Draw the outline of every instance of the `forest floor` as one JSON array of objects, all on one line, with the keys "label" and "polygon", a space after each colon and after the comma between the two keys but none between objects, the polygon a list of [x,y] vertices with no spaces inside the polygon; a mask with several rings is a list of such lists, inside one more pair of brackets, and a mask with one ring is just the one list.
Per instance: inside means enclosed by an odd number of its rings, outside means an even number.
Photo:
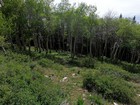
[{"label": "forest floor", "polygon": [[[78,101],[84,104],[78,104],[81,105],[92,105],[92,101],[100,105],[114,105],[116,102],[118,105],[122,105],[121,102],[116,101],[112,100],[107,100],[102,97],[103,96],[95,92],[90,92],[83,87],[83,81],[85,77],[85,75],[94,73],[99,71],[100,72],[104,72],[108,75],[113,75],[117,73],[119,74],[118,77],[123,79],[128,83],[133,86],[135,93],[134,100],[136,105],[140,105],[140,74],[138,73],[131,73],[124,69],[122,66],[100,61],[95,58],[94,62],[93,60],[93,66],[95,67],[85,67],[84,64],[87,65],[87,62],[84,60],[87,59],[85,56],[81,57],[77,57],[75,58],[75,62],[70,62],[70,54],[64,53],[53,52],[45,56],[45,53],[40,53],[42,54],[36,53],[35,53],[31,59],[33,59],[26,65],[30,66],[34,66],[33,67],[32,69],[39,72],[46,78],[50,79],[54,84],[59,85],[60,85],[61,88],[67,95],[66,101],[70,104],[68,105],[77,105]],[[130,79],[125,79],[125,78],[129,78]]]},{"label": "forest floor", "polygon": [[[69,60],[70,56],[69,54],[65,53],[61,53],[53,52],[46,57],[47,59],[48,60],[44,59],[40,61],[41,63],[35,67],[35,69],[41,71],[44,75],[46,78],[50,78],[55,84],[59,84],[63,90],[67,93],[68,93],[68,101],[70,105],[74,105],[77,103],[78,99],[82,99],[84,101],[84,105],[91,105],[92,96],[95,95],[97,95],[97,101],[102,101],[98,103],[101,104],[108,105],[112,105],[115,103],[119,104],[117,105],[122,105],[121,103],[113,101],[109,101],[102,98],[95,93],[88,92],[87,90],[83,88],[83,80],[85,75],[89,73],[93,73],[99,70],[101,70],[101,72],[105,69],[109,70],[111,69],[115,70],[113,72],[119,71],[118,72],[123,76],[130,76],[128,75],[136,76],[136,78],[134,77],[129,77],[134,79],[127,81],[127,82],[134,86],[137,92],[136,93],[135,99],[134,99],[138,105],[140,104],[140,95],[139,97],[140,91],[140,74],[135,74],[128,72],[120,66],[113,64],[105,62],[102,62],[98,60],[96,60],[92,63],[94,63],[94,68],[83,67],[84,65],[82,66],[76,62],[72,63],[68,63],[67,61]],[[80,63],[83,63],[83,57],[74,58],[77,60],[75,61],[80,61]],[[48,62],[50,63],[47,64],[47,61]],[[46,63],[46,64],[42,64],[42,63]],[[106,72],[108,72],[107,70]]]}]

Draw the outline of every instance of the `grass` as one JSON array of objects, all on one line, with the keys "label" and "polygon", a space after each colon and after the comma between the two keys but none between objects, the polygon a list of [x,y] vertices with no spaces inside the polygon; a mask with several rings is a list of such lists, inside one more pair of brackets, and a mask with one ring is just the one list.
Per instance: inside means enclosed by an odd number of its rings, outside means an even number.
[{"label": "grass", "polygon": [[[53,52],[47,55],[44,53],[34,53],[30,56],[22,54],[14,53],[10,53],[5,57],[1,52],[0,57],[0,74],[2,75],[0,78],[1,81],[7,81],[2,83],[0,88],[5,96],[0,96],[0,103],[4,100],[8,100],[11,94],[15,94],[12,89],[20,90],[20,92],[14,95],[19,99],[14,99],[11,101],[20,100],[19,98],[26,99],[27,98],[23,98],[28,95],[30,97],[26,100],[22,100],[18,103],[31,102],[33,99],[35,103],[42,104],[49,103],[49,105],[54,105],[62,102],[66,100],[71,105],[88,105],[92,103],[100,105],[104,105],[104,103],[108,105],[112,105],[115,100],[119,103],[129,103],[133,102],[138,105],[140,104],[139,100],[140,98],[136,94],[140,93],[139,87],[140,73],[133,73],[128,71],[124,69],[124,67],[105,62],[102,63],[96,59],[90,59],[87,57],[77,57],[72,61],[70,57],[70,54]],[[96,91],[89,92],[86,88],[83,88],[83,82],[86,77],[88,73],[92,74],[92,78],[95,80],[93,84],[96,84],[96,88],[92,88]],[[118,94],[116,99],[113,92],[116,91],[116,93],[122,92]],[[35,98],[40,95],[39,102]],[[67,80],[62,82],[64,77],[67,77]],[[121,97],[126,98],[126,100],[122,101]],[[35,82],[32,82],[32,79],[35,79]],[[27,85],[30,81],[31,85]],[[100,76],[94,76],[98,74]],[[34,91],[34,94],[31,92]],[[103,92],[100,90],[104,90]],[[44,100],[48,100],[47,102]]]}]

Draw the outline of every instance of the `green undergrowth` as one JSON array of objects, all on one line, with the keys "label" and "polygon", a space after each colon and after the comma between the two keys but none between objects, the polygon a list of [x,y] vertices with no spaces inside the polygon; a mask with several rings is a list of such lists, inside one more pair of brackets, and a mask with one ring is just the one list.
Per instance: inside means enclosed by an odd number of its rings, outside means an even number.
[{"label": "green undergrowth", "polygon": [[105,75],[99,72],[95,72],[94,74],[89,74],[84,77],[83,86],[84,87],[89,91],[92,92],[92,91],[94,92],[95,91],[100,94],[106,99],[110,99],[113,100],[111,99],[124,103],[131,103],[132,105],[133,101],[134,103],[133,98],[135,94],[134,91],[133,86],[132,86],[124,80],[119,78],[117,78],[111,75]]},{"label": "green undergrowth", "polygon": [[108,63],[122,67],[122,68],[131,73],[140,73],[140,64],[134,64],[122,61],[118,60],[116,60],[112,61],[112,59],[105,57],[102,58],[104,59],[98,59],[103,62],[106,61],[104,62]]},{"label": "green undergrowth", "polygon": [[83,67],[90,68],[94,68],[95,64],[95,59],[92,58],[87,56],[81,57],[76,57],[72,59],[72,57],[71,59],[69,52],[68,54],[62,53],[63,54],[59,53],[54,52],[54,53],[49,54],[45,55],[42,54],[38,54],[34,53],[33,56],[34,59],[40,59],[41,57],[41,55],[42,55],[43,58],[45,58],[45,60],[40,62],[41,65],[44,66],[46,66],[42,63],[44,62],[48,62],[49,61],[45,61],[47,57],[47,60],[50,60],[50,63],[54,63],[57,64],[55,63],[63,65],[69,65],[77,67]]},{"label": "green undergrowth", "polygon": [[[20,104],[27,105],[56,105],[60,104],[66,100],[73,105],[86,105],[93,104],[102,105],[106,104],[107,105],[111,105],[115,101],[124,104],[130,104],[134,105],[138,103],[139,98],[138,96],[135,101],[136,94],[140,92],[139,87],[140,78],[140,74],[135,72],[130,72],[127,68],[127,70],[122,66],[118,66],[117,64],[113,64],[108,62],[101,62],[95,58],[91,58],[87,56],[76,57],[73,59],[71,58],[69,53],[65,52],[64,53],[56,52],[51,53],[40,53],[34,52],[29,55],[16,53],[17,52],[8,52],[6,56],[0,52],[0,104],[12,104],[16,105]],[[65,77],[69,78],[64,82],[62,82],[62,79]],[[81,96],[85,93],[85,99]],[[132,64],[121,62],[127,64],[132,65]],[[85,92],[85,89],[89,91]]]},{"label": "green undergrowth", "polygon": [[98,105],[106,105],[107,103],[105,100],[105,98],[104,100],[102,96],[95,93],[93,93],[89,98],[90,101],[91,99],[91,103],[96,103]]},{"label": "green undergrowth", "polygon": [[101,72],[102,74],[107,75],[111,75],[115,77],[125,79],[123,80],[131,81],[139,83],[140,81],[140,74],[138,73],[133,73],[129,72],[124,69],[122,68],[124,67],[114,65],[107,63],[101,63],[99,62],[97,63],[95,68]]},{"label": "green undergrowth", "polygon": [[36,71],[31,69],[30,65],[31,61],[30,57],[29,57],[25,55],[11,53],[6,56],[0,55],[0,104],[3,105],[20,105],[18,104],[27,105],[56,105],[61,104],[61,102],[65,99],[66,95],[65,94],[59,86],[53,83],[52,82],[51,80],[44,77],[43,75]]},{"label": "green undergrowth", "polygon": [[42,67],[54,69],[52,70],[59,70],[59,71],[63,70],[63,66],[60,64],[54,62],[54,61],[47,59],[42,59],[38,61],[38,64],[42,66]]}]

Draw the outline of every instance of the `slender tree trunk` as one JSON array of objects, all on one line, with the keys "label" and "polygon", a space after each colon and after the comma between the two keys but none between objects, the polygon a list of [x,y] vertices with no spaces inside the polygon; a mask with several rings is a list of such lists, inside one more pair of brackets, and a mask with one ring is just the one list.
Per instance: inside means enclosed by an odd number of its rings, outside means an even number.
[{"label": "slender tree trunk", "polygon": [[73,53],[72,47],[73,49],[73,39],[71,35],[70,36],[70,46],[71,58]]},{"label": "slender tree trunk", "polygon": [[39,53],[41,53],[41,37],[43,36],[39,35],[38,36],[38,41]]},{"label": "slender tree trunk", "polygon": [[132,50],[131,55],[131,63],[133,63],[134,59],[134,50]]},{"label": "slender tree trunk", "polygon": [[87,54],[89,54],[89,43],[87,38],[87,44],[86,49],[87,47]]},{"label": "slender tree trunk", "polygon": [[100,39],[99,50],[99,57],[102,56],[102,43]]},{"label": "slender tree trunk", "polygon": [[92,38],[90,38],[90,55],[92,58]]},{"label": "slender tree trunk", "polygon": [[37,40],[37,35],[35,34],[34,33],[33,38],[34,43],[35,51],[38,51],[38,47]]},{"label": "slender tree trunk", "polygon": [[65,49],[65,43],[64,39],[65,41],[64,37],[64,33],[63,32],[62,41],[62,48],[63,46],[62,51],[66,50]]},{"label": "slender tree trunk", "polygon": [[26,44],[24,43],[26,43],[23,36],[22,38],[21,36],[21,40],[23,45],[23,50],[26,51]]},{"label": "slender tree trunk", "polygon": [[117,47],[114,54],[113,59],[114,60],[115,60],[118,52],[119,47],[117,45]]},{"label": "slender tree trunk", "polygon": [[81,49],[81,54],[83,54],[83,36],[82,38]]},{"label": "slender tree trunk", "polygon": [[121,56],[121,60],[123,60],[123,56],[125,52],[125,48],[121,49],[123,50]]},{"label": "slender tree trunk", "polygon": [[140,59],[140,53],[138,51],[138,57],[135,63],[139,63]]},{"label": "slender tree trunk", "polygon": [[97,42],[95,40],[94,51],[95,57],[97,57],[97,48],[96,45],[97,47]]},{"label": "slender tree trunk", "polygon": [[52,39],[50,35],[50,51],[49,51],[51,54],[52,46]]},{"label": "slender tree trunk", "polygon": [[29,55],[31,55],[31,46],[30,39],[27,44],[28,48]]},{"label": "slender tree trunk", "polygon": [[46,55],[48,52],[48,48],[49,50],[48,45],[48,35],[46,38]]},{"label": "slender tree trunk", "polygon": [[44,41],[42,37],[41,43],[41,47],[43,51],[45,50],[44,45]]},{"label": "slender tree trunk", "polygon": [[116,46],[117,42],[115,42],[111,51],[111,59],[113,59],[113,56],[115,53]]},{"label": "slender tree trunk", "polygon": [[121,54],[120,54],[122,49],[120,47],[117,55],[117,58],[120,59]]},{"label": "slender tree trunk", "polygon": [[59,36],[58,41],[59,50],[61,50],[61,41]]},{"label": "slender tree trunk", "polygon": [[7,54],[5,48],[2,46],[3,51],[5,55]]},{"label": "slender tree trunk", "polygon": [[15,50],[12,37],[10,33],[10,41],[11,47],[14,51]]},{"label": "slender tree trunk", "polygon": [[74,38],[74,42],[73,53],[73,59],[76,53],[76,47],[77,37]]},{"label": "slender tree trunk", "polygon": [[54,49],[55,43],[54,36],[53,34],[51,39],[52,41],[52,48],[54,51],[55,47]]},{"label": "slender tree trunk", "polygon": [[22,51],[20,40],[19,35],[16,35],[16,43],[20,51],[21,49]]},{"label": "slender tree trunk", "polygon": [[105,41],[105,45],[103,49],[103,53],[106,57],[107,55],[107,43],[108,43],[106,39]]}]

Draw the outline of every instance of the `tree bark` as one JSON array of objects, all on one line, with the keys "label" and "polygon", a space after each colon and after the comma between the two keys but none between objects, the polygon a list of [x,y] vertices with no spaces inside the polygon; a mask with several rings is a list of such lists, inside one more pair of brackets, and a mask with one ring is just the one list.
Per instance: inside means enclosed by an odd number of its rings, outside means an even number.
[{"label": "tree bark", "polygon": [[48,52],[48,48],[49,50],[48,45],[48,35],[46,38],[46,55]]},{"label": "tree bark", "polygon": [[138,57],[135,63],[139,63],[140,59],[140,53],[138,51]]},{"label": "tree bark", "polygon": [[114,54],[113,59],[114,60],[116,60],[116,56],[118,52],[119,46],[117,46],[117,47]]},{"label": "tree bark", "polygon": [[92,38],[90,38],[90,55],[92,58]]},{"label": "tree bark", "polygon": [[5,55],[7,54],[5,48],[2,46],[3,51]]},{"label": "tree bark", "polygon": [[105,40],[105,45],[103,51],[104,56],[108,56],[106,55],[107,53],[107,40]]}]

